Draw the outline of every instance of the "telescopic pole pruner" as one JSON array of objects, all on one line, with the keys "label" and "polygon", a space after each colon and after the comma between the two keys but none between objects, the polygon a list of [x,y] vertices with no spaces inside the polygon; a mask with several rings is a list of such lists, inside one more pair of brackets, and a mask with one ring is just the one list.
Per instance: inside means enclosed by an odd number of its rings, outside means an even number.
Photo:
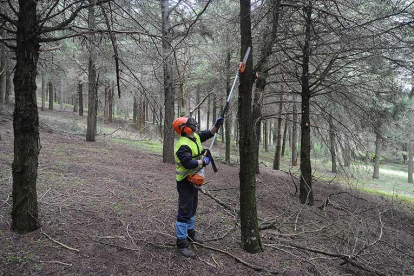
[{"label": "telescopic pole pruner", "polygon": [[[235,88],[238,79],[241,73],[243,73],[245,69],[247,61],[248,60],[251,49],[249,46],[246,51],[242,62],[240,63],[234,80],[229,94],[225,105],[220,116],[224,118],[229,108],[231,98]],[[217,173],[217,169],[215,165],[211,155],[211,151],[215,142],[219,128],[217,128],[216,133],[215,133],[210,146],[208,150],[207,151],[207,156],[211,158],[212,162],[213,171]]]}]

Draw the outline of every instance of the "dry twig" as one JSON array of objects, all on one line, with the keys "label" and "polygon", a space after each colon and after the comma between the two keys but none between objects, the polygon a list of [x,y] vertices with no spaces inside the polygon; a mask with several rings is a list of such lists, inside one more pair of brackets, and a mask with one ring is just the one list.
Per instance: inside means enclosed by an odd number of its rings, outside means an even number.
[{"label": "dry twig", "polygon": [[60,245],[65,248],[73,251],[80,252],[78,249],[74,248],[73,248],[62,243],[56,240],[55,240],[48,235],[41,229],[41,233],[44,235],[50,240]]},{"label": "dry twig", "polygon": [[53,261],[38,261],[41,263],[53,263],[62,265],[67,266],[72,266],[72,264],[66,263],[60,261],[56,261],[52,260]]},{"label": "dry twig", "polygon": [[208,249],[218,252],[222,253],[231,257],[237,261],[238,262],[256,271],[261,272],[265,272],[273,274],[279,274],[279,272],[275,271],[271,271],[264,268],[258,267],[248,263],[247,262],[232,254],[226,251],[216,248],[211,247],[204,244],[196,243],[195,242],[192,244]]}]

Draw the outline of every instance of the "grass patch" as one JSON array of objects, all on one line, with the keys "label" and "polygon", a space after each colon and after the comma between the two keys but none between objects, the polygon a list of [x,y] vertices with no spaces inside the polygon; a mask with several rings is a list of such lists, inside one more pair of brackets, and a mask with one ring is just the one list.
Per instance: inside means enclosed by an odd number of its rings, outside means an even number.
[{"label": "grass patch", "polygon": [[130,145],[135,146],[140,149],[147,152],[151,152],[159,154],[162,154],[163,145],[161,142],[155,141],[145,141],[139,140],[141,141],[128,140],[120,138],[112,138],[112,141],[118,144]]},{"label": "grass patch", "polygon": [[373,194],[383,196],[391,199],[394,198],[398,199],[407,203],[414,205],[414,199],[413,197],[401,194],[392,193],[379,190],[375,189],[367,188],[361,188],[360,190]]}]

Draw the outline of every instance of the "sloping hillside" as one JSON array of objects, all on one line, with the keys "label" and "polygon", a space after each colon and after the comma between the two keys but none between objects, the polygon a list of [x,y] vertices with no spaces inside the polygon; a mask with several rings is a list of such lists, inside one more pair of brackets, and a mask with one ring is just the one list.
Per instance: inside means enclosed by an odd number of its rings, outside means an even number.
[{"label": "sloping hillside", "polygon": [[[162,163],[161,156],[144,143],[128,140],[113,139],[111,135],[100,135],[97,142],[86,142],[84,138],[68,128],[76,117],[69,112],[41,112],[41,150],[38,175],[38,196],[42,229],[28,235],[16,235],[9,230],[11,205],[11,164],[13,160],[13,132],[10,112],[3,111],[0,120],[0,230],[0,275],[267,275],[271,274],[286,275],[414,275],[414,228],[413,207],[403,205],[396,197],[393,201],[338,187],[333,183],[315,183],[316,204],[312,208],[299,204],[294,190],[298,180],[285,173],[264,168],[257,178],[257,200],[264,253],[250,255],[241,249],[239,221],[237,214],[239,194],[238,185],[238,166],[218,163],[219,171],[215,175],[209,167],[206,192],[199,195],[199,206],[196,225],[206,242],[204,246],[192,245],[198,257],[191,261],[178,255],[175,248],[174,226],[177,204],[177,195],[174,177],[174,166]],[[118,128],[114,122],[113,131]]]}]

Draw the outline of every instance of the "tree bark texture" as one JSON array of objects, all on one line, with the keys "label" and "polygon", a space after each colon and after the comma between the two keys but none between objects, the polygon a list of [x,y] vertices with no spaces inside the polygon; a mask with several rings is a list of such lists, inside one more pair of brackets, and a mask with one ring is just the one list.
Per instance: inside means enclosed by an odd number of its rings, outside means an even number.
[{"label": "tree bark texture", "polygon": [[[228,114],[225,120],[225,162],[229,164],[230,164],[231,160],[231,122],[232,116],[231,112],[228,112]],[[231,60],[231,54],[230,50],[228,50],[226,56],[225,64],[226,68],[226,95],[228,98],[231,88],[231,68],[230,64]]]},{"label": "tree bark texture", "polygon": [[292,166],[296,166],[297,164],[297,124],[298,120],[297,107],[296,100],[297,98],[295,94],[293,97],[293,109],[292,113],[293,113],[292,132],[292,140],[291,164]]},{"label": "tree bark texture", "polygon": [[277,123],[278,121],[277,128],[277,139],[275,155],[274,159],[273,168],[275,170],[280,170],[281,154],[282,134],[282,116],[284,100],[284,95],[285,91],[284,82],[285,82],[284,77],[284,71],[282,70],[281,91],[279,106],[278,116]]},{"label": "tree bark texture", "polygon": [[16,38],[16,65],[14,79],[13,79],[15,90],[15,107],[13,117],[14,141],[14,158],[12,167],[13,183],[13,191],[12,195],[13,199],[12,216],[12,230],[19,233],[25,233],[33,231],[40,227],[40,223],[38,217],[38,208],[36,187],[39,149],[39,121],[36,97],[36,78],[40,44],[39,45],[38,27],[39,29],[36,12],[37,1],[25,0],[19,0],[19,8]]},{"label": "tree bark texture", "polygon": [[113,117],[114,97],[115,87],[115,83],[113,80],[112,85],[109,90],[108,101],[108,122],[111,123],[113,122]]},{"label": "tree bark texture", "polygon": [[285,150],[287,138],[288,129],[289,121],[289,115],[287,115],[287,119],[285,121],[283,135],[282,143],[281,156],[284,156],[285,154]]},{"label": "tree bark texture", "polygon": [[45,111],[46,92],[47,88],[47,79],[45,73],[42,76],[42,103],[41,110],[44,111]]},{"label": "tree bark texture", "polygon": [[60,110],[63,110],[64,108],[64,82],[62,77],[61,76],[60,81],[59,102],[60,106]]},{"label": "tree bark texture", "polygon": [[[412,134],[413,133],[409,133],[408,146],[408,183],[413,183],[413,162],[413,150],[414,150],[413,146],[414,138]],[[411,128],[410,129],[411,131]]]},{"label": "tree bark texture", "polygon": [[214,93],[213,95],[213,99],[212,114],[212,119],[211,117],[212,121],[211,124],[214,125],[215,121],[215,120],[217,117],[217,97]]},{"label": "tree bark texture", "polygon": [[138,103],[137,98],[135,95],[133,98],[133,123],[136,124],[137,124],[138,112]]},{"label": "tree bark texture", "polygon": [[301,204],[314,205],[314,197],[312,187],[312,172],[310,154],[311,149],[310,106],[310,102],[309,73],[310,47],[310,41],[312,18],[312,6],[308,6],[303,8],[306,20],[305,27],[305,39],[303,49],[302,74],[302,109],[301,132],[301,152],[300,167],[301,171],[300,190],[300,200]]},{"label": "tree bark texture", "polygon": [[[197,113],[197,121],[199,124],[200,126],[201,124],[201,108],[198,108]],[[201,89],[197,88],[196,95],[197,100],[197,104],[199,103],[201,99],[200,98],[200,90]]]},{"label": "tree bark texture", "polygon": [[260,54],[255,70],[258,74],[258,77],[256,81],[256,88],[254,97],[253,110],[253,120],[255,132],[255,141],[256,147],[254,152],[254,156],[256,165],[256,172],[259,173],[259,153],[261,137],[261,121],[263,105],[263,93],[265,89],[267,82],[267,73],[263,68],[272,53],[272,48],[276,40],[276,36],[278,27],[278,23],[281,0],[272,0],[268,2],[268,7],[270,11],[267,21],[270,26],[272,26],[270,32],[266,29],[262,36],[263,36]]},{"label": "tree bark texture", "polygon": [[[6,88],[6,83],[7,65],[7,61],[6,46],[3,44],[1,44],[0,51],[0,106],[4,104],[5,100]],[[4,31],[2,31],[2,35],[0,36],[4,37]]]},{"label": "tree bark texture", "polygon": [[[262,252],[262,246],[258,226],[256,203],[255,182],[255,160],[251,157],[251,153],[256,146],[252,131],[252,118],[251,103],[253,79],[252,73],[253,61],[253,57],[251,53],[246,65],[245,72],[240,75],[238,111],[239,117],[240,139],[239,145],[240,159],[240,171],[239,175],[240,185],[240,210],[241,232],[241,237],[243,248],[250,253]],[[250,16],[251,8],[250,0],[240,0],[240,18],[244,19],[240,21],[241,43],[241,57],[243,57],[248,47],[252,47],[251,24],[251,20]]]},{"label": "tree bark texture", "polygon": [[161,0],[162,28],[162,34],[163,60],[164,82],[164,111],[164,130],[163,153],[163,162],[173,164],[175,163],[174,152],[174,133],[172,126],[173,121],[175,116],[174,111],[174,106],[175,94],[173,86],[172,57],[171,58],[172,52],[170,41],[171,43],[171,32],[169,18],[169,0]]},{"label": "tree bark texture", "polygon": [[376,135],[375,150],[374,163],[374,167],[373,178],[375,179],[379,179],[379,171],[381,154],[382,142],[381,133],[378,129],[376,132]]},{"label": "tree bark texture", "polygon": [[338,172],[337,168],[336,157],[336,146],[335,131],[335,127],[333,123],[332,114],[331,112],[329,115],[328,121],[329,123],[329,141],[330,145],[329,148],[331,155],[331,168],[333,173],[337,173]]},{"label": "tree bark texture", "polygon": [[104,123],[108,123],[109,119],[109,100],[110,88],[109,84],[106,84],[104,90]]},{"label": "tree bark texture", "polygon": [[84,107],[83,98],[83,86],[81,82],[79,82],[78,85],[78,91],[79,107],[79,116],[83,116],[83,105]]},{"label": "tree bark texture", "polygon": [[138,128],[141,133],[144,129],[145,123],[146,116],[145,118],[146,112],[146,104],[145,97],[142,95],[141,94],[140,100],[138,104]]},{"label": "tree bark texture", "polygon": [[259,161],[260,155],[261,126],[262,107],[263,103],[263,92],[265,88],[266,84],[266,74],[260,74],[256,81],[256,89],[255,89],[253,106],[252,117],[255,143],[254,151],[254,155],[255,167],[256,173],[260,173]]},{"label": "tree bark texture", "polygon": [[10,58],[7,63],[6,74],[6,84],[5,99],[4,103],[7,105],[10,101],[11,89],[11,79],[12,71]]},{"label": "tree bark texture", "polygon": [[54,98],[54,94],[53,83],[49,80],[48,88],[49,98],[49,110],[53,110]]},{"label": "tree bark texture", "polygon": [[268,147],[269,141],[268,137],[269,135],[268,131],[269,127],[269,123],[267,119],[264,123],[264,148],[265,152],[268,152]]},{"label": "tree bark texture", "polygon": [[[86,141],[96,141],[97,123],[97,109],[98,107],[97,102],[98,98],[97,91],[97,83],[96,60],[96,50],[94,46],[94,34],[90,34],[89,39],[89,44],[88,75],[88,111],[87,122]],[[94,4],[88,8],[88,26],[91,30],[95,29],[96,23],[95,8]],[[96,3],[96,0],[89,0],[90,3]]]}]

